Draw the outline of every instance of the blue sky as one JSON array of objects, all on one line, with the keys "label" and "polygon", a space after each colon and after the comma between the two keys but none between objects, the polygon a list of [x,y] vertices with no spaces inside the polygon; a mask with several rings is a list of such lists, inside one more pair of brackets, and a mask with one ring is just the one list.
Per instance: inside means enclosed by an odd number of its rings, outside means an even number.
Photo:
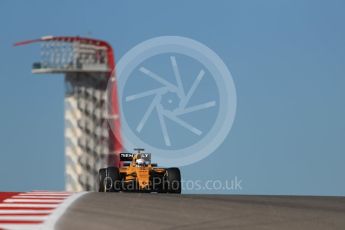
[{"label": "blue sky", "polygon": [[39,58],[39,46],[12,47],[13,42],[49,35],[73,35],[88,36],[109,41],[115,50],[117,60],[135,45],[150,38],[165,35],[185,36],[200,41],[212,49],[221,57],[232,73],[236,88],[238,100],[236,117],[231,131],[222,145],[209,157],[195,164],[182,168],[184,178],[189,180],[230,179],[236,176],[242,180],[243,189],[237,193],[254,194],[300,194],[323,195],[345,195],[344,165],[345,161],[345,105],[345,54],[344,1],[279,0],[262,1],[154,1],[0,1],[0,103],[1,107],[0,122],[0,190],[63,189],[64,182],[63,109],[64,86],[62,76],[35,76],[31,74],[31,63]]}]

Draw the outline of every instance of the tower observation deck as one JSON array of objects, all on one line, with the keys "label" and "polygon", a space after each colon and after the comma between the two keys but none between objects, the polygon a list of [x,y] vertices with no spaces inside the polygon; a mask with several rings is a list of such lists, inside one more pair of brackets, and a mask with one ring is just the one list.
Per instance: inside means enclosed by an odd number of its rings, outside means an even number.
[{"label": "tower observation deck", "polygon": [[[120,133],[120,122],[116,86],[112,85],[110,95],[107,91],[108,79],[115,76],[115,61],[112,47],[106,41],[80,37],[65,37],[46,36],[39,39],[25,41],[14,44],[17,46],[40,42],[41,44],[41,60],[33,64],[32,72],[36,74],[44,74],[49,73],[64,74],[65,88],[65,161],[66,191],[96,190],[98,169],[110,165],[119,165],[118,155],[122,148]],[[110,100],[111,106],[108,106],[107,98],[111,98]],[[111,83],[116,84],[116,80]]]}]

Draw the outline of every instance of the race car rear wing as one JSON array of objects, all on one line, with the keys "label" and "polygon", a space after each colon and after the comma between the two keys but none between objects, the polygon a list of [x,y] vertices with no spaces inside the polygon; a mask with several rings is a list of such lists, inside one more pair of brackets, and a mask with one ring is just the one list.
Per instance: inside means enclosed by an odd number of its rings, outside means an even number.
[{"label": "race car rear wing", "polygon": [[128,162],[132,161],[134,156],[137,156],[137,159],[143,159],[147,165],[150,164],[151,164],[151,153],[146,153],[140,152],[142,153],[120,153],[120,161],[124,162]]},{"label": "race car rear wing", "polygon": [[[120,153],[120,161],[132,161],[133,159],[134,154],[132,153]],[[151,159],[151,153],[137,153],[138,156],[139,154],[139,158],[144,159],[146,161],[150,161]]]},{"label": "race car rear wing", "polygon": [[132,161],[133,157],[133,153],[120,153],[120,161]]}]

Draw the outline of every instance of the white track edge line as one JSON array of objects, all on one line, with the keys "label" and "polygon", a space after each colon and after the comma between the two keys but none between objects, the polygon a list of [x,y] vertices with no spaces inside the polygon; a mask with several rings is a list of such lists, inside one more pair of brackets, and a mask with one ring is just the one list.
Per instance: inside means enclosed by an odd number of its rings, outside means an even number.
[{"label": "white track edge line", "polygon": [[0,228],[2,229],[19,230],[37,230],[38,225],[36,224],[19,224],[21,225],[17,224],[0,224]]},{"label": "white track edge line", "polygon": [[45,198],[54,199],[58,199],[63,200],[69,196],[64,197],[58,196],[27,196],[21,195],[23,196],[13,196],[10,198],[19,199],[25,199],[29,198],[40,199],[47,199]]},{"label": "white track edge line", "polygon": [[10,199],[6,199],[2,202],[5,203],[59,203],[63,202],[63,200],[49,199],[16,199],[8,198]]},{"label": "white track edge line", "polygon": [[69,194],[65,193],[67,194],[59,193],[20,193],[16,195],[24,196],[22,195],[26,196],[24,195],[35,196],[59,196],[64,197],[72,195],[73,194],[67,193]]},{"label": "white track edge line", "polygon": [[18,208],[19,209],[24,207],[29,208],[56,208],[60,205],[58,204],[40,204],[34,203],[36,204],[24,203],[0,203],[0,208],[5,207],[7,208],[8,207]]},{"label": "white track edge line", "polygon": [[53,212],[52,210],[36,210],[20,209],[10,210],[4,209],[6,210],[0,210],[0,215],[3,214],[15,214],[13,215],[18,214],[47,214],[47,215]]},{"label": "white track edge line", "polygon": [[14,221],[12,222],[19,221],[43,221],[47,219],[49,217],[47,216],[41,216],[39,215],[35,216],[31,215],[29,216],[21,215],[17,215],[13,214],[13,215],[0,216],[0,221]]}]

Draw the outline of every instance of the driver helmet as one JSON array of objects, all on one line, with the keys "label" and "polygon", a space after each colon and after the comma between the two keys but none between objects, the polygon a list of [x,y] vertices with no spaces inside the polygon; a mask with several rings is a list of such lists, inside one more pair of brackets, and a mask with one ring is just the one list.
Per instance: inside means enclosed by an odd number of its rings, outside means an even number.
[{"label": "driver helmet", "polygon": [[139,167],[146,165],[145,164],[145,163],[144,159],[137,159],[136,161],[136,165]]}]

